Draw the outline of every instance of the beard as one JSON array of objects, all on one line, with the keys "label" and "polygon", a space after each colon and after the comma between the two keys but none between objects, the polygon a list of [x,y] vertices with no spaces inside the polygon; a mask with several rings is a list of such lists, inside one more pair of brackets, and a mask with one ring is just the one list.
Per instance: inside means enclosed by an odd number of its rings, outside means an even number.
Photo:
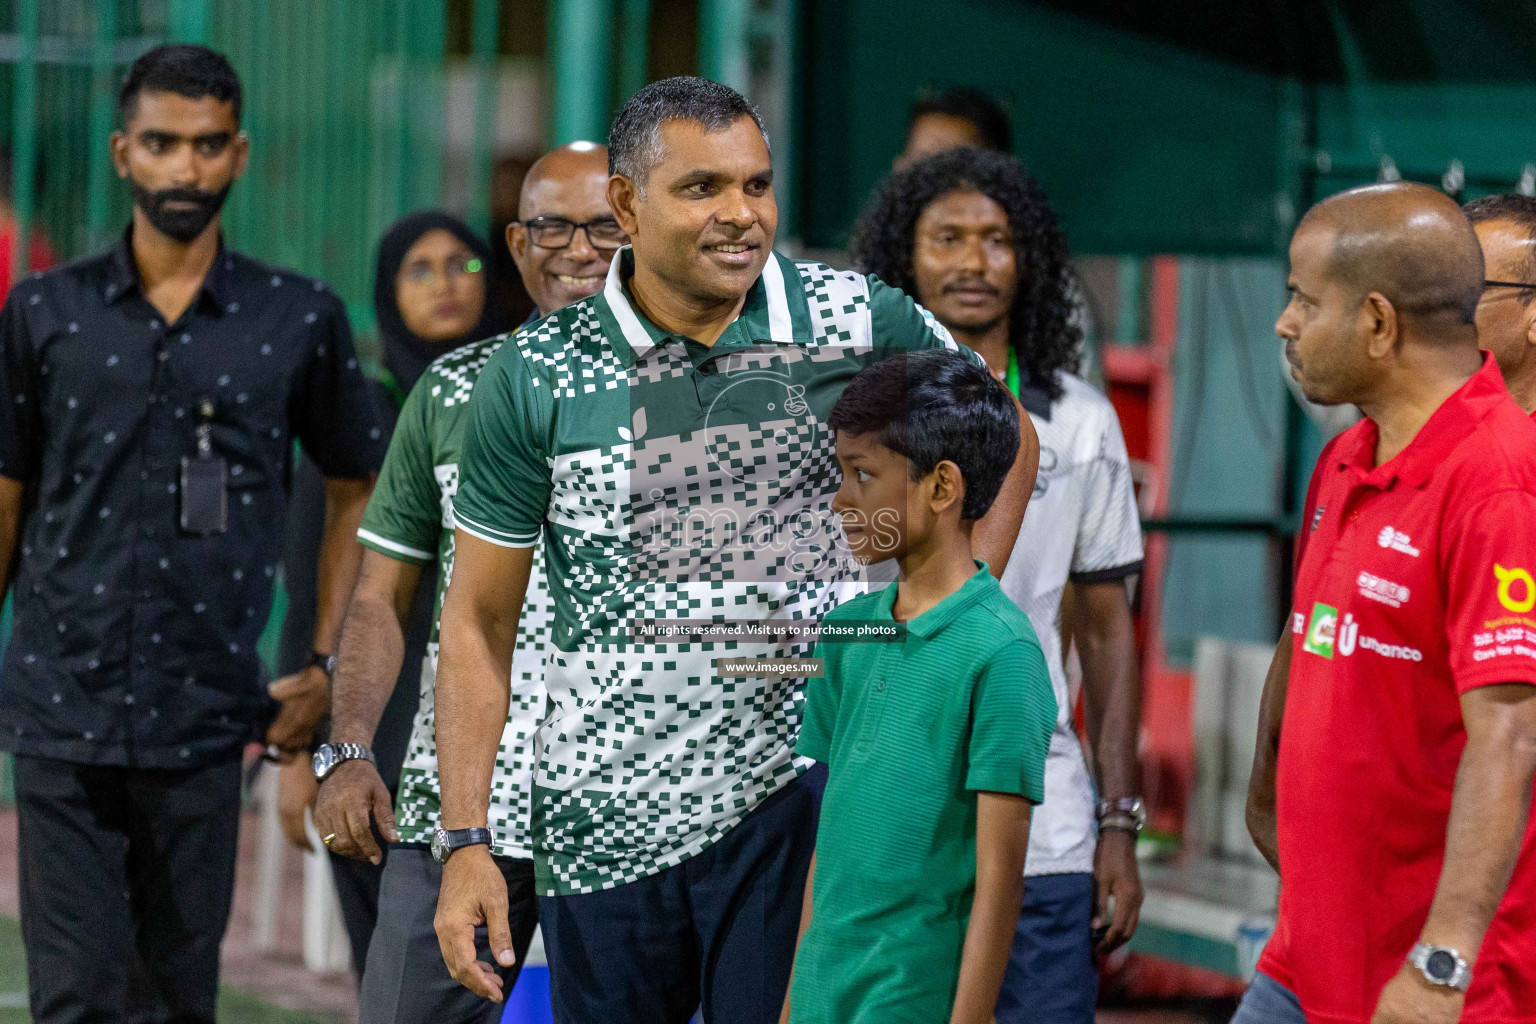
[{"label": "beard", "polygon": [[[134,201],[157,230],[180,243],[188,243],[198,236],[220,211],[230,190],[230,185],[213,192],[192,188],[169,188],[152,192],[130,179],[130,187]],[[192,204],[184,207],[167,207],[169,202],[184,202]]]}]

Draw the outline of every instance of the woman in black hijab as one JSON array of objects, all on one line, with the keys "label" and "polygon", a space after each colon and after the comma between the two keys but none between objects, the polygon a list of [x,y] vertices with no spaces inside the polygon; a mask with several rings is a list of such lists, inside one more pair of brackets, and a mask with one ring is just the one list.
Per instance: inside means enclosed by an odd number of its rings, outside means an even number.
[{"label": "woman in black hijab", "polygon": [[[458,219],[435,209],[412,214],[392,225],[379,242],[374,293],[375,312],[381,345],[381,367],[373,391],[381,425],[392,431],[406,396],[433,359],[463,345],[501,332],[489,298],[490,247]],[[323,523],[323,478],[305,459],[295,473],[284,559],[289,606],[282,630],[278,667],[280,676],[303,668],[308,662],[315,613],[315,572]],[[423,573],[405,630],[401,676],[376,728],[373,747],[379,774],[394,795],[418,702],[421,667],[432,618],[436,578]],[[382,866],[332,855],[331,864],[351,946],[355,976],[360,979],[376,916]],[[304,835],[304,809],[314,803],[316,785],[305,758],[301,767],[285,766],[279,804],[284,831],[297,846],[309,848]]]},{"label": "woman in black hijab", "polygon": [[403,399],[432,360],[463,344],[500,333],[502,325],[496,323],[486,279],[491,262],[490,247],[457,218],[435,209],[408,215],[390,228],[379,242],[373,301],[382,347],[382,386],[392,401],[385,403],[385,423],[392,425]]}]

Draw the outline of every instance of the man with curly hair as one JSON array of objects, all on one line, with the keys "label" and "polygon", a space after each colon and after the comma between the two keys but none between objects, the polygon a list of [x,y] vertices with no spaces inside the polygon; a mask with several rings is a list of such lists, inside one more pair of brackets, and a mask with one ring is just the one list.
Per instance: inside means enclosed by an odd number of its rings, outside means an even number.
[{"label": "man with curly hair", "polygon": [[[1080,342],[1064,238],[1040,188],[1012,157],[971,147],[937,153],[892,175],[874,196],[855,230],[853,253],[859,268],[913,295],[962,343],[981,355],[1029,413],[1042,444],[1037,483],[1001,587],[1030,617],[1050,667],[1059,712],[1047,763],[1045,801],[1036,811],[1026,866],[1025,902],[997,1009],[997,1024],[1092,1022],[1098,988],[1093,952],[1108,953],[1134,933],[1143,894],[1133,848],[1144,819],[1135,754],[1141,704],[1127,583],[1141,570],[1142,545],[1126,450],[1110,401],[1077,376]],[[1063,598],[1071,585],[1072,633],[1079,647],[1095,781],[1075,734],[1061,643]]]}]

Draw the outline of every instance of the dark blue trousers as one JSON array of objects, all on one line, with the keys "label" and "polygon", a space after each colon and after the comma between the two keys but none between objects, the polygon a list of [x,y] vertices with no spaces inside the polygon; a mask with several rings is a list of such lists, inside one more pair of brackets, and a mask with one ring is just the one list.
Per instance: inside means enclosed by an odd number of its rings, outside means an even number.
[{"label": "dark blue trousers", "polygon": [[618,887],[589,894],[540,898],[539,914],[550,971],[555,1024],[683,1024],[700,1008],[705,1024],[776,1024],[790,979],[807,872],[814,848],[820,799],[826,776],[825,765],[818,765],[768,799],[714,845],[680,865]]},{"label": "dark blue trousers", "polygon": [[1027,876],[1024,902],[996,1010],[996,1024],[1093,1024],[1098,988],[1098,972],[1091,949],[1091,921],[1094,897],[1093,876],[1086,873]]}]

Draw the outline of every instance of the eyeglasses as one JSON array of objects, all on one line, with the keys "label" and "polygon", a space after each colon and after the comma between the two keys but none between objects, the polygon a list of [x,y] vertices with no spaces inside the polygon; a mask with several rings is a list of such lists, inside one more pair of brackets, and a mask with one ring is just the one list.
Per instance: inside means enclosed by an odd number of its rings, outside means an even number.
[{"label": "eyeglasses", "polygon": [[519,223],[528,231],[530,239],[537,246],[548,249],[560,249],[572,244],[576,229],[584,229],[590,244],[597,249],[614,250],[628,243],[628,236],[615,219],[611,217],[598,218],[582,223],[576,223],[564,218],[539,216]]},{"label": "eyeglasses", "polygon": [[[400,279],[408,284],[419,285],[430,283],[438,276],[438,269],[425,260],[417,260],[403,267],[400,272]],[[450,283],[458,278],[478,274],[483,270],[482,261],[477,257],[461,257],[448,260],[443,269],[443,275]]]},{"label": "eyeglasses", "polygon": [[1493,287],[1508,287],[1522,289],[1536,289],[1536,283],[1531,283],[1511,282],[1491,280],[1486,280],[1482,283],[1484,288]]}]

